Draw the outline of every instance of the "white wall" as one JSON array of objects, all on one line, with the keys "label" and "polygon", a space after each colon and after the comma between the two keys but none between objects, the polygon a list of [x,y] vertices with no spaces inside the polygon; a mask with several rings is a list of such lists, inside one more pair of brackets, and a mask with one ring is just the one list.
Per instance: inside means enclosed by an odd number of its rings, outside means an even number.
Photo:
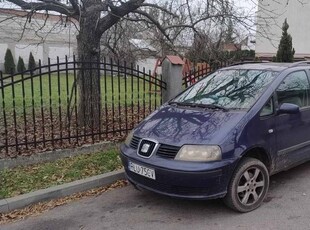
[{"label": "white wall", "polygon": [[[8,46],[7,44],[1,44],[0,42],[0,48],[1,54],[3,52],[5,54],[6,50],[7,50]],[[0,63],[4,63],[4,57],[5,55],[1,55],[0,56]]]},{"label": "white wall", "polygon": [[33,55],[35,60],[38,61],[39,59],[43,60],[43,46],[41,45],[38,46],[34,45],[20,44],[16,44],[15,47],[15,61],[16,65],[19,57],[19,56],[22,57],[25,63],[25,65],[28,65],[28,61],[30,52],[32,52]]},{"label": "white wall", "polygon": [[[8,47],[8,45],[6,44],[1,44],[0,42],[0,70],[3,70],[4,68],[4,56],[6,55],[4,55]],[[2,54],[3,52],[3,56]]]},{"label": "white wall", "polygon": [[[260,0],[259,3],[258,20],[256,42],[256,56],[268,56],[272,57],[276,54],[278,46],[282,33],[282,26],[286,17],[290,26],[290,27],[288,32],[292,35],[293,41],[293,46],[296,52],[294,57],[301,57],[310,56],[310,13],[310,2],[302,4],[297,0],[290,0],[286,6],[287,1],[281,0],[282,1],[266,0]],[[264,33],[263,37],[260,33]],[[268,9],[268,14],[267,11],[263,9]],[[269,17],[269,19],[265,18]]]},{"label": "white wall", "polygon": [[57,61],[57,57],[58,55],[60,62],[65,61],[65,56],[68,56],[68,60],[70,61],[73,60],[74,50],[72,47],[64,46],[49,46],[48,48],[48,52],[47,56],[51,59],[51,63],[55,63]]},{"label": "white wall", "polygon": [[[59,56],[61,61],[64,61],[66,54],[71,59],[77,46],[76,39],[77,29],[70,23],[66,25],[59,23],[58,16],[54,16],[50,15],[44,27],[45,22],[45,18],[44,14],[33,17],[31,23],[25,23],[26,17],[12,17],[14,13],[2,10],[0,14],[0,33],[0,70],[3,70],[4,58],[7,48],[11,49],[16,65],[20,55],[23,58],[26,65],[28,65],[29,53],[32,52],[37,63],[40,59],[43,65],[47,64],[48,57],[50,57],[52,63],[56,62],[56,57]],[[59,24],[53,29],[55,22]]]},{"label": "white wall", "polygon": [[[156,63],[157,59],[155,58],[148,58],[140,60],[139,59],[136,63],[138,66],[139,64],[139,70],[142,71],[143,71],[143,68],[145,68],[145,72],[148,73],[149,73],[149,70],[151,70],[151,74],[153,73]],[[161,74],[161,68],[158,68],[157,71],[158,74]]]}]

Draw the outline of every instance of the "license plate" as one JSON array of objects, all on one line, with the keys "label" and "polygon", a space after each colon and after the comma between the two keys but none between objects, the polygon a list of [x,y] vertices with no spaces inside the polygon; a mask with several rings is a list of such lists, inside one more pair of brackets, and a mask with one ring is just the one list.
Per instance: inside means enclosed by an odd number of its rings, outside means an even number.
[{"label": "license plate", "polygon": [[133,162],[129,162],[128,167],[130,171],[143,176],[154,180],[156,179],[155,174],[155,170],[153,169],[148,168],[134,163]]}]

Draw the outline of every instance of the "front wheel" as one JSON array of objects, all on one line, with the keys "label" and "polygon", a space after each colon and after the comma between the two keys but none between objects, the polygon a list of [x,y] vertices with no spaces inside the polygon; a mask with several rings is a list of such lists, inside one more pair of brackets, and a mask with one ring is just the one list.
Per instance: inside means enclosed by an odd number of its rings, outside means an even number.
[{"label": "front wheel", "polygon": [[262,203],[267,193],[269,186],[269,174],[267,169],[265,165],[260,161],[254,158],[244,158],[239,165],[235,171],[230,182],[227,193],[224,199],[225,204],[231,208],[237,211],[242,212],[249,212],[259,207]]}]

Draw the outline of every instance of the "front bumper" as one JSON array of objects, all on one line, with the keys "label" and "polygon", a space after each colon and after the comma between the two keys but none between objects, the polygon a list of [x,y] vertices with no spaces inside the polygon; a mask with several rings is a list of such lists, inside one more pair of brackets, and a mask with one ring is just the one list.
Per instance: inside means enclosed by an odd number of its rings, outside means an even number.
[{"label": "front bumper", "polygon": [[[136,155],[136,151],[123,145],[122,144],[120,156],[125,169],[126,175],[129,181],[139,188],[141,188],[169,196],[181,198],[196,199],[212,199],[224,197],[227,191],[227,187],[234,168],[235,163],[231,160],[209,163],[183,162],[167,159],[154,155],[149,159],[144,159]],[[150,179],[132,172],[128,168],[128,163],[129,161],[155,170],[156,176],[156,180]]]}]

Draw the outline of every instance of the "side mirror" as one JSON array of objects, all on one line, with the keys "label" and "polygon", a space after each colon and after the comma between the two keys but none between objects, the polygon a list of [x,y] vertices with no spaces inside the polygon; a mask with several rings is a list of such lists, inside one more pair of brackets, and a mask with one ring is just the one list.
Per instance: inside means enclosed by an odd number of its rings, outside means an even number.
[{"label": "side mirror", "polygon": [[290,103],[282,103],[280,107],[277,112],[279,114],[298,114],[300,111],[300,107],[298,105]]}]

